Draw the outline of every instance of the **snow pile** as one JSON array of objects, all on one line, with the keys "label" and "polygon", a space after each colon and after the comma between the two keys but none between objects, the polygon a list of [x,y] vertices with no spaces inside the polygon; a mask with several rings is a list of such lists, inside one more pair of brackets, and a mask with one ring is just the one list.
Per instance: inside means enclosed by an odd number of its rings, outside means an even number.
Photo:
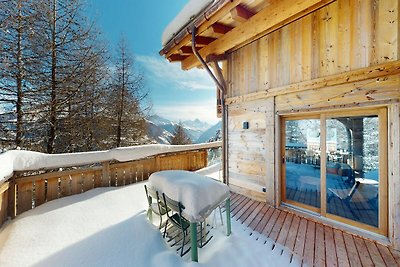
[{"label": "snow pile", "polygon": [[168,25],[165,29],[162,35],[162,45],[165,46],[174,36],[196,16],[213,2],[215,0],[190,0],[180,12]]},{"label": "snow pile", "polygon": [[232,220],[232,235],[227,237],[225,233],[225,226],[218,225],[216,229],[211,229],[212,239],[204,248],[199,249],[199,263],[190,262],[190,252],[183,259],[178,256],[175,248],[170,248],[166,243],[159,230],[146,219],[145,211],[147,204],[143,187],[144,182],[132,185],[118,188],[97,188],[81,194],[63,198],[49,202],[22,214],[5,226],[0,232],[0,266],[8,267],[17,266],[139,266],[160,267],[227,266],[232,267],[295,266],[296,261],[289,264],[290,255],[285,250],[281,256],[282,249],[272,249],[272,242],[260,236],[257,241],[254,234],[250,236],[248,229],[236,221]]},{"label": "snow pile", "polygon": [[169,170],[153,173],[149,178],[149,186],[153,187],[156,191],[162,192],[171,198],[184,204],[185,208],[183,211],[183,216],[192,222],[197,221],[204,221],[216,207],[229,197],[230,194],[228,186],[224,184],[199,174],[187,171],[177,170]]},{"label": "snow pile", "polygon": [[210,148],[216,145],[221,145],[221,142],[212,142],[214,143],[209,143],[190,145],[164,145],[158,144],[127,147],[116,148],[111,150],[90,152],[59,154],[48,154],[30,151],[13,150],[0,154],[0,182],[12,176],[14,171],[21,171],[47,169],[62,167],[66,167],[77,166],[107,161],[116,160],[121,162],[139,159],[159,154],[182,151]]}]

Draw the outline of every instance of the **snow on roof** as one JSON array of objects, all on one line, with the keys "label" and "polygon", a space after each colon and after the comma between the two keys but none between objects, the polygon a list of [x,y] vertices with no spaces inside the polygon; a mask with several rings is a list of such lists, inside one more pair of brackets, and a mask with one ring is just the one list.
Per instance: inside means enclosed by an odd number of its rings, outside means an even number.
[{"label": "snow on roof", "polygon": [[21,171],[47,169],[63,167],[67,167],[84,165],[115,160],[122,162],[144,158],[159,154],[182,151],[210,148],[221,144],[221,142],[211,142],[213,143],[208,143],[188,145],[164,145],[158,144],[127,147],[122,147],[104,151],[58,154],[48,154],[30,151],[17,150],[13,150],[0,154],[0,182],[12,176],[14,171]]},{"label": "snow on roof", "polygon": [[296,256],[290,264],[291,254],[279,245],[273,246],[273,241],[255,232],[250,236],[250,230],[236,220],[232,220],[232,234],[227,238],[225,224],[221,226],[218,219],[215,227],[209,230],[213,237],[205,247],[199,249],[199,263],[190,262],[190,252],[182,258],[176,253],[176,248],[169,247],[157,227],[153,225],[147,220],[145,212],[147,205],[143,182],[118,188],[97,188],[81,194],[50,201],[22,214],[4,226],[0,232],[0,266],[127,266],[170,267],[221,266],[238,267],[245,266],[249,267],[280,266],[301,266]]},{"label": "snow on roof", "polygon": [[212,3],[215,1],[213,0],[190,0],[180,12],[168,25],[165,29],[162,35],[162,46],[165,46],[173,37],[197,15]]}]

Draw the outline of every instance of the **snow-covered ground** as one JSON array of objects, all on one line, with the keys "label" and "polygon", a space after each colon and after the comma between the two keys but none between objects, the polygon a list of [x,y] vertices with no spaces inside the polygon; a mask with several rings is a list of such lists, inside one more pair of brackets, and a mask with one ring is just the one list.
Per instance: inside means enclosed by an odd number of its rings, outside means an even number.
[{"label": "snow-covered ground", "polygon": [[145,211],[147,204],[143,187],[144,183],[139,183],[128,186],[117,188],[97,188],[82,194],[63,198],[49,202],[34,209],[24,213],[0,229],[0,266],[161,266],[166,267],[173,266],[296,266],[296,261],[289,264],[290,255],[285,252],[281,255],[282,249],[278,246],[271,250],[273,244],[268,240],[262,237],[256,240],[257,234],[250,235],[249,230],[236,221],[232,221],[232,236],[225,236],[225,226],[220,225],[211,230],[214,237],[205,247],[199,250],[199,263],[190,262],[190,252],[182,258],[176,253],[176,248],[170,248],[166,243],[157,227],[152,224],[147,220]]}]

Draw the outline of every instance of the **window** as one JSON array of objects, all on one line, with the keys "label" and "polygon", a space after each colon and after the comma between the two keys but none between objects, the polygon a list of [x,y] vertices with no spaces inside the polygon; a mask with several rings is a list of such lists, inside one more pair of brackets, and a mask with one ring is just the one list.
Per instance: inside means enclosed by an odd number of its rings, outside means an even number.
[{"label": "window", "polygon": [[383,234],[387,234],[387,117],[385,109],[377,109],[370,111],[355,111],[323,113],[316,116],[292,117],[284,117],[282,127],[283,134],[282,195],[283,202],[311,210],[329,218]]}]

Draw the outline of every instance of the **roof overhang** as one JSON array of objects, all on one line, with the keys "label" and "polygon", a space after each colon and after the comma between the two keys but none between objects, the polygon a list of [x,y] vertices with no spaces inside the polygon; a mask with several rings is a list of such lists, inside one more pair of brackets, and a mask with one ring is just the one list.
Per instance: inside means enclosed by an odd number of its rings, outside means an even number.
[{"label": "roof overhang", "polygon": [[180,62],[183,70],[187,70],[192,68],[201,66],[201,64],[191,50],[191,37],[193,24],[197,29],[196,45],[202,58],[218,57],[223,59],[225,54],[237,49],[310,13],[336,0],[218,0],[213,2],[190,21],[166,43],[166,44],[159,53],[171,62]]}]

